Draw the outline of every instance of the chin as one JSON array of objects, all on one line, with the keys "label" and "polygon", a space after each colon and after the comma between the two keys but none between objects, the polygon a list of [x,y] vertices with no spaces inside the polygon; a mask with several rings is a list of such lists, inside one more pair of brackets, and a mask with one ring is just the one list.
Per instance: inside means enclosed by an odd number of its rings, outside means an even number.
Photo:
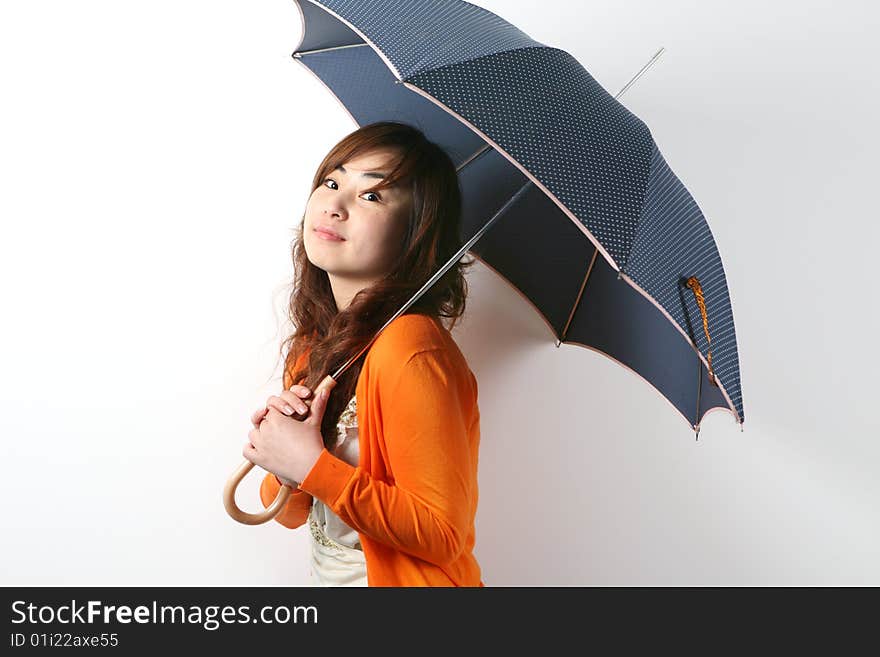
[{"label": "chin", "polygon": [[310,253],[308,248],[306,248],[305,251],[307,259],[311,265],[328,273],[332,273],[333,267],[331,262],[327,262],[327,258],[315,257]]},{"label": "chin", "polygon": [[308,249],[305,249],[306,257],[310,264],[321,269],[324,269],[324,264],[319,257],[317,260],[312,254],[310,254]]}]

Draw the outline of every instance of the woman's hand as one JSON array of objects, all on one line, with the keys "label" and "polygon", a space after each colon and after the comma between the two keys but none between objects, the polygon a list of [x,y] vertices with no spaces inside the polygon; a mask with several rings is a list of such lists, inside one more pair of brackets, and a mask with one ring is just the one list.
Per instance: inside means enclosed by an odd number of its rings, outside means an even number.
[{"label": "woman's hand", "polygon": [[[267,414],[270,408],[274,408],[280,412],[298,419],[303,419],[308,413],[309,409],[308,404],[300,400],[308,399],[312,392],[308,387],[301,385],[293,385],[289,391],[282,391],[280,396],[270,396],[265,407],[256,411],[251,417],[251,421],[255,429],[259,429],[261,423]],[[290,480],[273,473],[280,483],[294,489],[298,487],[299,482]]]},{"label": "woman's hand", "polygon": [[[278,410],[273,403],[257,426],[248,433],[250,442],[245,444],[243,454],[246,459],[274,474],[282,481],[302,482],[324,449],[323,437],[321,433],[321,425],[330,390],[325,390],[323,394],[312,401],[308,416],[303,420],[297,420]],[[286,399],[284,392],[281,399]]]},{"label": "woman's hand", "polygon": [[286,415],[303,419],[309,410],[307,402],[302,401],[310,396],[312,392],[308,387],[301,385],[293,385],[289,391],[282,391],[279,396],[269,396],[266,407],[256,411],[251,418],[254,428],[259,428],[261,422],[271,407]]}]

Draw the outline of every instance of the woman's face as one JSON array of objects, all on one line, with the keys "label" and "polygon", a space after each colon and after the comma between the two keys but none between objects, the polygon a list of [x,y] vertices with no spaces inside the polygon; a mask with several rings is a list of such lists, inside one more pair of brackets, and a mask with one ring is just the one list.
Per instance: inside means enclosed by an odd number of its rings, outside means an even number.
[{"label": "woman's face", "polygon": [[[394,150],[382,148],[358,155],[327,174],[309,198],[304,219],[303,237],[306,254],[311,263],[327,272],[332,282],[358,287],[363,287],[387,274],[399,255],[406,235],[412,201],[410,189],[394,186],[374,192],[364,192],[389,173],[399,154]],[[341,239],[331,239],[323,230],[335,232]]]}]

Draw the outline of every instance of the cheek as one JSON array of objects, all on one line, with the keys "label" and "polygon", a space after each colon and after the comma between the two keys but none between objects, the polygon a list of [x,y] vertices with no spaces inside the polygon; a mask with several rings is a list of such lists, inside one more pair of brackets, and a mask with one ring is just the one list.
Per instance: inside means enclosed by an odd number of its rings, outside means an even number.
[{"label": "cheek", "polygon": [[380,252],[384,258],[393,257],[399,253],[402,247],[402,243],[406,235],[406,225],[401,226],[399,222],[389,222],[383,226],[376,242],[376,250]]},{"label": "cheek", "polygon": [[395,254],[402,252],[406,245],[404,244],[409,228],[409,216],[404,217],[400,217],[389,232],[389,242],[392,246]]},{"label": "cheek", "polygon": [[319,209],[325,205],[322,201],[323,193],[320,187],[309,196],[307,201],[304,214],[308,222],[312,216],[313,217],[319,215],[320,213]]},{"label": "cheek", "polygon": [[304,213],[304,217],[306,224],[310,224],[312,216],[315,214],[315,209],[316,207],[315,200],[316,202],[315,195],[312,195],[309,199],[306,205]]}]

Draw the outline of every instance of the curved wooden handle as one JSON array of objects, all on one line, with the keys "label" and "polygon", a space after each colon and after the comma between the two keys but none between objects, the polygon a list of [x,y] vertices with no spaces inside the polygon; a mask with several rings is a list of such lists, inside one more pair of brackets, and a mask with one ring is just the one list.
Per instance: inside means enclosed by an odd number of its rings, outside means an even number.
[{"label": "curved wooden handle", "polygon": [[[223,492],[223,503],[228,514],[235,520],[243,524],[252,525],[262,524],[272,519],[282,511],[292,491],[291,487],[282,485],[273,503],[262,512],[253,514],[244,512],[236,505],[235,498],[236,489],[242,480],[255,465],[246,458],[226,483]],[[310,407],[312,402],[323,389],[328,389],[331,393],[337,382],[328,374],[313,392],[308,399],[303,400],[306,405]],[[294,415],[297,419],[304,420],[306,416]]]},{"label": "curved wooden handle", "polygon": [[252,525],[262,524],[274,518],[284,507],[291,493],[291,488],[286,485],[282,485],[274,501],[263,512],[253,514],[242,511],[235,503],[235,492],[238,485],[247,473],[254,467],[254,463],[245,459],[230,479],[226,483],[223,493],[223,500],[227,513],[235,520],[243,524]]}]

